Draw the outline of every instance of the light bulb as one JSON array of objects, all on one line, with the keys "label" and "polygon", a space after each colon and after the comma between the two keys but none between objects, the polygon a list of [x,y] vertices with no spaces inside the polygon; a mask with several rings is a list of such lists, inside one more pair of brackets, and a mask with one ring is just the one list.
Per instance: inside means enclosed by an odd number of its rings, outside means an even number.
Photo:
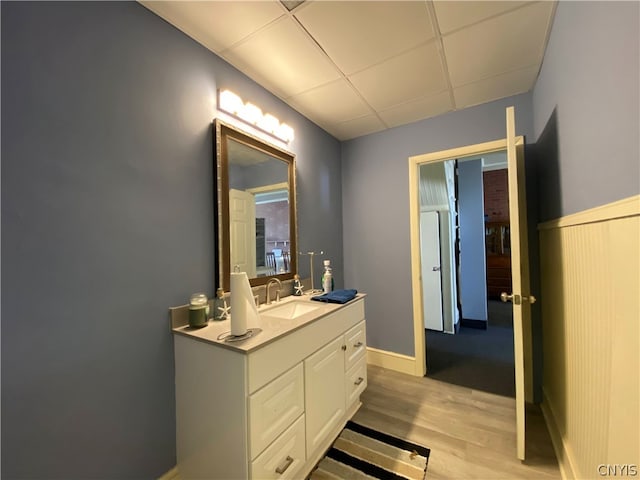
[{"label": "light bulb", "polygon": [[256,124],[262,116],[262,112],[260,108],[253,104],[247,103],[242,110],[240,115],[243,119],[252,124]]},{"label": "light bulb", "polygon": [[233,114],[238,114],[242,109],[244,105],[242,100],[239,96],[232,92],[228,90],[220,91],[220,107],[221,109]]},{"label": "light bulb", "polygon": [[294,136],[294,132],[292,128],[286,124],[282,123],[279,127],[276,133],[277,136],[286,142],[289,142],[293,140]]}]

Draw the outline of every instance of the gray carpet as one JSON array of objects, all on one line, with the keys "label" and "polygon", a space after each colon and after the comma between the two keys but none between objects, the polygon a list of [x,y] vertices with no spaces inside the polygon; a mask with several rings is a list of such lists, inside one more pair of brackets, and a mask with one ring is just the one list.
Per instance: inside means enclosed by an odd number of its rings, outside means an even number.
[{"label": "gray carpet", "polygon": [[489,321],[487,330],[461,327],[458,334],[452,335],[426,329],[427,361],[427,376],[437,380],[511,397],[515,396],[512,309],[512,305],[490,300],[488,304]]}]

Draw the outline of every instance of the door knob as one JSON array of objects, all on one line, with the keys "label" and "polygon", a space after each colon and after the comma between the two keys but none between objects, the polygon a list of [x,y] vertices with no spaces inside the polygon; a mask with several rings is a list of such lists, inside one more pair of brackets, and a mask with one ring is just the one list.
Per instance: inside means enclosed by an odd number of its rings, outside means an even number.
[{"label": "door knob", "polygon": [[520,296],[516,294],[507,294],[506,292],[502,292],[500,296],[501,301],[505,303],[509,301],[517,305],[521,304],[520,303]]},{"label": "door knob", "polygon": [[526,296],[522,296],[515,294],[507,294],[506,292],[502,292],[500,296],[501,301],[506,303],[506,302],[510,301],[517,305],[521,304],[521,301],[528,302],[533,305],[537,300],[536,297],[532,295]]}]

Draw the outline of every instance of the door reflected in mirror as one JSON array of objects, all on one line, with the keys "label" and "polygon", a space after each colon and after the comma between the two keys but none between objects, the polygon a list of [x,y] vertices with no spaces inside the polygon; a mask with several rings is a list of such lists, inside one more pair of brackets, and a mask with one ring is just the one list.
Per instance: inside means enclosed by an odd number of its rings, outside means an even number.
[{"label": "door reflected in mirror", "polygon": [[228,125],[216,120],[216,133],[218,177],[218,195],[219,285],[228,289],[230,272],[237,265],[240,271],[246,271],[252,285],[263,284],[276,275],[280,280],[292,278],[296,270],[294,159],[293,155],[237,130]]}]

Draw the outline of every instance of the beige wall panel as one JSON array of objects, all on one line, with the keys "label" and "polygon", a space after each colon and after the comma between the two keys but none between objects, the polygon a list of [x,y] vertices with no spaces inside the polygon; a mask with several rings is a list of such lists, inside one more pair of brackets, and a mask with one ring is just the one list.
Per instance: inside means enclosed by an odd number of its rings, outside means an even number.
[{"label": "beige wall panel", "polygon": [[563,473],[568,477],[597,478],[599,464],[640,464],[638,443],[639,367],[639,282],[640,218],[636,209],[635,215],[617,218],[614,208],[610,220],[600,218],[591,223],[582,216],[579,222],[563,221],[542,225],[540,229],[544,365],[543,382],[545,409]]},{"label": "beige wall panel", "polygon": [[616,401],[611,405],[609,431],[609,444],[608,461],[615,464],[634,463],[640,467],[640,437],[638,430],[640,423],[640,269],[640,216],[616,220],[611,222],[612,239],[611,243],[612,255],[612,267],[614,275],[612,288],[615,300],[615,311],[612,343],[612,372],[610,386],[610,397]]}]

